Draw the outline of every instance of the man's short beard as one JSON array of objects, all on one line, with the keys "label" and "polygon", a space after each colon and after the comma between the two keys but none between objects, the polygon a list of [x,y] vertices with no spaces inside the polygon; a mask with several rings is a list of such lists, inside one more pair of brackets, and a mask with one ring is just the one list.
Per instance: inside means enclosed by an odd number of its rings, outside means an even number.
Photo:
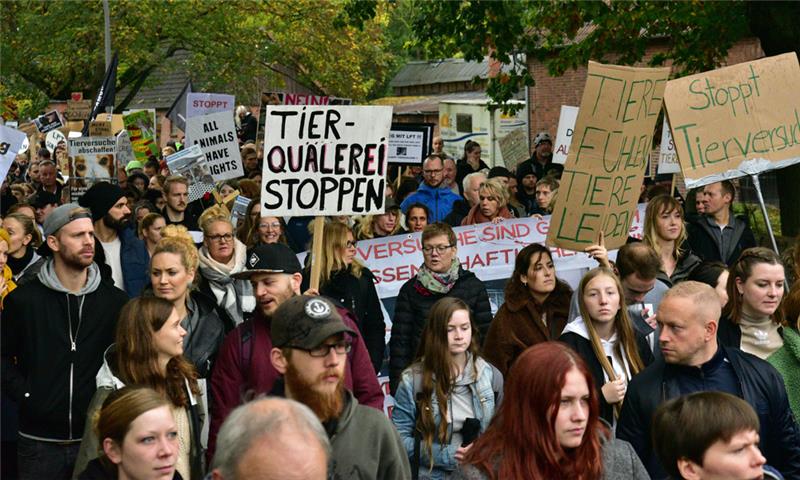
[{"label": "man's short beard", "polygon": [[122,218],[118,220],[113,218],[108,212],[103,218],[103,221],[106,226],[116,231],[120,231],[127,227],[129,223],[129,217],[127,216]]},{"label": "man's short beard", "polygon": [[[324,422],[336,418],[340,415],[343,408],[344,394],[344,387],[343,378],[340,377],[335,390],[331,393],[321,393],[313,389],[313,383],[308,383],[290,361],[284,377],[287,389],[291,394],[292,399],[297,401],[307,406],[314,412],[321,422]],[[330,375],[332,371],[327,371],[315,380],[315,382],[320,382],[322,377]]]}]

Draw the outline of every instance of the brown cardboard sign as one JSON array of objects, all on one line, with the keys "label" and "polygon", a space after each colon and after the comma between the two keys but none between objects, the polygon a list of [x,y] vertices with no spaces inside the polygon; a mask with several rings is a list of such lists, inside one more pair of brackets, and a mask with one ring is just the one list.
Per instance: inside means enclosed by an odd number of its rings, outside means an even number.
[{"label": "brown cardboard sign", "polygon": [[111,122],[107,121],[91,121],[89,127],[89,137],[108,137],[112,136],[112,129]]},{"label": "brown cardboard sign", "polygon": [[65,113],[66,120],[84,120],[88,118],[91,112],[92,106],[91,100],[81,100],[79,101],[67,100],[67,109]]},{"label": "brown cardboard sign", "polygon": [[663,103],[663,94],[669,74],[669,68],[635,68],[589,62],[587,79],[547,238],[547,245],[580,251],[598,242],[602,230],[607,249],[616,249],[626,242],[635,211],[651,148],[655,125]]},{"label": "brown cardboard sign", "polygon": [[503,161],[509,170],[513,170],[518,165],[529,158],[530,154],[527,139],[524,128],[518,128],[507,134],[498,141]]},{"label": "brown cardboard sign", "polygon": [[784,167],[800,161],[800,68],[796,53],[792,52],[668,81],[665,93],[665,104],[679,161],[688,187],[692,188],[725,179],[743,176]]}]

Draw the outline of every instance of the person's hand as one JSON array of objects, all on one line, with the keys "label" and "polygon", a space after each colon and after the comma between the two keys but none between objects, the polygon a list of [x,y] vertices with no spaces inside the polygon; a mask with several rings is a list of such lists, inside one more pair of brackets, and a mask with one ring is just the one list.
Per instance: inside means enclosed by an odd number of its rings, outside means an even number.
[{"label": "person's hand", "polygon": [[470,444],[464,447],[458,447],[455,453],[455,457],[456,461],[460,463],[463,462],[465,456],[467,452],[470,448],[471,448],[472,444],[471,442]]},{"label": "person's hand", "polygon": [[644,320],[651,328],[656,329],[657,327],[656,313],[653,310],[651,304],[646,304],[643,308],[641,313]]},{"label": "person's hand", "polygon": [[625,378],[621,378],[616,380],[607,382],[601,389],[604,397],[609,404],[618,403],[622,401],[625,395],[627,387]]},{"label": "person's hand", "polygon": [[530,215],[530,218],[534,218],[539,220],[543,219],[543,216],[540,214],[537,213]]},{"label": "person's hand", "polygon": [[597,245],[592,245],[584,249],[584,250],[589,256],[597,261],[602,267],[610,268],[610,263],[608,257],[608,252],[604,244],[604,235],[601,230],[599,237],[599,241]]},{"label": "person's hand", "polygon": [[499,216],[491,220],[491,221],[493,224],[497,224],[503,222],[504,220],[504,218]]},{"label": "person's hand", "polygon": [[308,296],[320,296],[320,294],[318,290],[313,288],[310,288],[303,292],[303,295]]}]

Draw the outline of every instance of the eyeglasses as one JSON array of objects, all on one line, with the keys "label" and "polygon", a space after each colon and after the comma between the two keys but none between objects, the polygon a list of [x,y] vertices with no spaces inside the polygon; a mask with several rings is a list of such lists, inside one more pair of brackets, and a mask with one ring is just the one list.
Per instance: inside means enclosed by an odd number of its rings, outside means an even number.
[{"label": "eyeglasses", "polygon": [[422,249],[424,253],[429,254],[433,252],[434,250],[438,253],[441,254],[445,253],[448,249],[453,247],[455,245],[439,245],[437,246],[423,246]]},{"label": "eyeglasses", "polygon": [[265,229],[269,228],[274,229],[276,230],[281,228],[281,224],[278,222],[274,222],[270,223],[261,223],[259,224],[259,228],[263,228]]},{"label": "eyeglasses", "polygon": [[423,173],[427,175],[438,174],[443,172],[443,169],[436,169],[434,170],[423,170]]},{"label": "eyeglasses", "polygon": [[226,243],[232,241],[234,237],[233,236],[232,234],[228,233],[229,234],[215,235],[210,235],[205,237],[212,241],[218,242],[222,242]]},{"label": "eyeglasses", "polygon": [[349,240],[346,242],[346,247],[349,248],[355,248],[358,242]]},{"label": "eyeglasses", "polygon": [[332,349],[338,354],[346,354],[350,352],[352,348],[352,344],[349,342],[344,340],[339,342],[331,344],[324,344],[312,349],[298,349],[306,351],[311,357],[327,357]]}]

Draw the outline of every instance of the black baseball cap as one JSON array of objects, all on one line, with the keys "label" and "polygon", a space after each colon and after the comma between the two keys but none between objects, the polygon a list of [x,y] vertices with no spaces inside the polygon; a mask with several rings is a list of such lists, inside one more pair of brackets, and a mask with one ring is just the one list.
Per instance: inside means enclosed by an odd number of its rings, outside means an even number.
[{"label": "black baseball cap", "polygon": [[245,265],[246,269],[230,276],[239,279],[249,279],[253,274],[268,273],[277,273],[292,274],[301,272],[302,268],[296,255],[287,245],[280,243],[272,243],[270,244],[262,244],[248,250]]},{"label": "black baseball cap", "polygon": [[332,303],[323,297],[298,295],[291,298],[282,303],[272,316],[271,329],[272,345],[277,348],[292,347],[306,350],[310,350],[320,346],[327,338],[342,333],[347,333],[356,336],[356,332],[344,324],[341,317]]}]

